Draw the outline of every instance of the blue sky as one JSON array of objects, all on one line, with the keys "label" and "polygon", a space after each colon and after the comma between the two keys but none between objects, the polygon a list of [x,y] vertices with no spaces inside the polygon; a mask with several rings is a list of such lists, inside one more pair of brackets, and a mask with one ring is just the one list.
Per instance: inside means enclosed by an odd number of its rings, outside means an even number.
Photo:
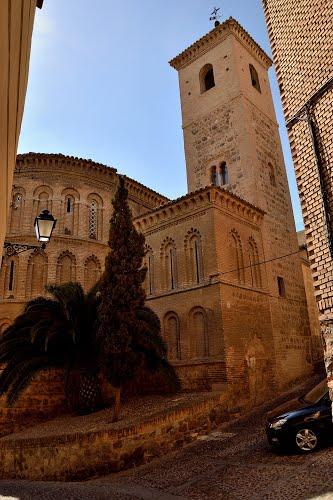
[{"label": "blue sky", "polygon": [[[171,0],[167,2],[148,0],[139,1],[129,0],[45,0],[42,10],[37,9],[33,39],[28,92],[18,152],[30,151],[60,153],[91,159],[116,167],[119,171],[172,198],[183,194],[187,191],[177,74],[168,64],[169,60],[212,28],[208,17],[215,3],[204,0]],[[216,6],[221,8],[222,18],[235,17],[269,54],[271,53],[260,0],[236,0],[220,3],[216,0]],[[290,153],[274,71],[272,68],[270,75],[290,184],[297,228],[303,227]]]}]

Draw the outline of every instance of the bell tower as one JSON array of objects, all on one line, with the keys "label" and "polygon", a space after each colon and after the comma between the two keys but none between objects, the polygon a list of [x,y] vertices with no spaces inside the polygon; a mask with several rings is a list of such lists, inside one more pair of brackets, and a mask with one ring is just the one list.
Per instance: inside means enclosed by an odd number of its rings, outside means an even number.
[{"label": "bell tower", "polygon": [[[281,152],[278,130],[268,77],[268,70],[272,63],[270,59],[254,40],[250,36],[234,19],[231,18],[218,26],[175,58],[169,63],[178,71],[179,79],[184,137],[188,184],[188,190],[193,191],[212,183],[222,184],[252,202],[258,204],[258,190],[262,173],[258,168],[258,163],[268,161],[277,172],[281,167],[276,163],[283,162]],[[265,151],[261,151],[256,147],[259,140],[268,142],[264,146]],[[260,123],[264,118],[266,125]]]},{"label": "bell tower", "polygon": [[[268,72],[272,62],[268,56],[236,20],[229,18],[193,44],[175,58],[169,64],[178,71],[179,80],[188,186],[189,193],[213,183],[229,190],[265,211],[262,231],[264,244],[265,262],[262,269],[267,275],[268,290],[276,348],[276,360],[283,374],[284,364],[287,358],[290,369],[300,363],[299,350],[310,343],[305,337],[309,334],[304,286],[298,250],[298,245],[286,172],[278,128],[269,81]],[[248,242],[243,242],[244,252],[248,251]]]}]

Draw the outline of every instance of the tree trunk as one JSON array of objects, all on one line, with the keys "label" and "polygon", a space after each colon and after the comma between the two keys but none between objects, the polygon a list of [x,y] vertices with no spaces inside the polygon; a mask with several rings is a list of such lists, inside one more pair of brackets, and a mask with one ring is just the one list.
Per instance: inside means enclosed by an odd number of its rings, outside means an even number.
[{"label": "tree trunk", "polygon": [[121,407],[121,388],[115,388],[115,396],[114,409],[113,422],[117,422],[119,420],[119,416]]}]

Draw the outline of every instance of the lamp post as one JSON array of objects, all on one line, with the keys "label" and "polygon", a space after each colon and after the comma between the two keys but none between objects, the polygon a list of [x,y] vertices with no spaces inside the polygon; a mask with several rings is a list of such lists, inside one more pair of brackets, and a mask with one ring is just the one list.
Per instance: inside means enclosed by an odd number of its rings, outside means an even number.
[{"label": "lamp post", "polygon": [[46,245],[50,240],[57,221],[48,210],[43,210],[40,215],[35,218],[34,226],[36,234],[37,240],[41,245],[32,245],[16,243],[12,243],[8,241],[5,241],[4,246],[5,252],[7,256],[9,256],[27,251],[28,250],[34,250],[45,249]]}]

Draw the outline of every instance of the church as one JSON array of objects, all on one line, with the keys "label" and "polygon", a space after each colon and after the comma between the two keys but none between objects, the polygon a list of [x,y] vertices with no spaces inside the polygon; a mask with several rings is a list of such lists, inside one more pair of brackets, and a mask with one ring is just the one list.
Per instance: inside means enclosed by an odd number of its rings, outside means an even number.
[{"label": "church", "polygon": [[[176,368],[184,389],[218,390],[227,385],[247,392],[256,404],[310,373],[321,359],[321,346],[312,285],[304,253],[299,247],[278,128],[268,76],[271,59],[235,19],[229,18],[170,61],[170,65],[178,71],[188,186],[188,193],[173,201],[125,176],[135,227],[146,236],[146,265],[148,270],[145,284],[148,304],[159,316],[170,359]],[[33,221],[42,209],[49,209],[58,221],[52,240],[45,250],[4,256],[0,274],[0,334],[20,311],[26,301],[43,293],[45,284],[78,280],[88,290],[100,277],[108,251],[107,240],[112,207],[111,202],[117,188],[119,175],[116,169],[92,161],[56,154],[29,153],[18,156],[6,239],[12,242],[33,244]]]}]

